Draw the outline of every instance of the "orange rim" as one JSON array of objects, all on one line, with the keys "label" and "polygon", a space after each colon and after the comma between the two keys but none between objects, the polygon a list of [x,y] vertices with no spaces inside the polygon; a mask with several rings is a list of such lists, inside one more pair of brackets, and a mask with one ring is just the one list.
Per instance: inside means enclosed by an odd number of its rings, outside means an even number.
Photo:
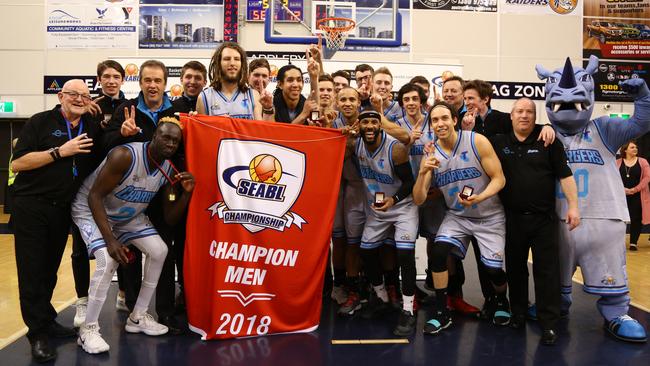
[{"label": "orange rim", "polygon": [[[356,26],[356,22],[353,20],[348,18],[334,17],[327,17],[329,18],[324,18],[317,21],[317,28],[326,32],[333,32],[337,33],[348,32]],[[332,27],[325,24],[323,24],[329,21],[344,21],[350,24],[343,26],[336,26]]]}]

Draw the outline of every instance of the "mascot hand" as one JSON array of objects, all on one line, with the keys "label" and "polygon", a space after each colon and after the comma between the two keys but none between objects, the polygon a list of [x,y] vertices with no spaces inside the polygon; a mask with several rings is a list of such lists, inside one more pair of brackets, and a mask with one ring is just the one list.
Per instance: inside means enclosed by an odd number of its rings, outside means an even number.
[{"label": "mascot hand", "polygon": [[650,91],[644,79],[640,78],[633,78],[620,82],[619,81],[619,85],[623,91],[627,92],[628,94],[636,100],[650,95]]}]

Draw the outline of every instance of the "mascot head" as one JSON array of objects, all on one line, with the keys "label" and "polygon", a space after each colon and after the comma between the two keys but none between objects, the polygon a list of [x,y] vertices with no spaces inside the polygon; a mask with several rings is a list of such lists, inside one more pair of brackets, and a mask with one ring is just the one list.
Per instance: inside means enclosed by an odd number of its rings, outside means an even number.
[{"label": "mascot head", "polygon": [[546,109],[548,117],[555,128],[564,133],[575,133],[583,129],[590,120],[594,105],[594,82],[592,76],[596,71],[598,66],[598,58],[592,55],[586,68],[572,67],[571,60],[567,57],[564,68],[559,68],[552,72],[545,69],[540,65],[535,66],[539,78],[546,81],[545,91],[546,95]]}]

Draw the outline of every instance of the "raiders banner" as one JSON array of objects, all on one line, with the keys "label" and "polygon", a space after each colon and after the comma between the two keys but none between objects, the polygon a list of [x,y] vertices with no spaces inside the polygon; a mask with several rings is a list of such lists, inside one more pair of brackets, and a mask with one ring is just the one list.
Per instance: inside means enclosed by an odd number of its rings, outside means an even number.
[{"label": "raiders banner", "polygon": [[308,332],[316,329],[320,320],[322,286],[344,154],[346,138],[338,130],[217,117],[183,115],[188,170],[194,174],[196,183],[188,214],[184,269],[188,319],[191,329],[207,340],[292,332]]}]

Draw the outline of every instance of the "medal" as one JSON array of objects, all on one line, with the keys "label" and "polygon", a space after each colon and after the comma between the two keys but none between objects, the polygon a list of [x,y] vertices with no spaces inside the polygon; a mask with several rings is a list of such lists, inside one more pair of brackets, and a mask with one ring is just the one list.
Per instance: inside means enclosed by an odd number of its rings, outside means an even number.
[{"label": "medal", "polygon": [[168,200],[172,202],[176,200],[176,196],[175,193],[170,193],[168,197],[170,199]]}]

